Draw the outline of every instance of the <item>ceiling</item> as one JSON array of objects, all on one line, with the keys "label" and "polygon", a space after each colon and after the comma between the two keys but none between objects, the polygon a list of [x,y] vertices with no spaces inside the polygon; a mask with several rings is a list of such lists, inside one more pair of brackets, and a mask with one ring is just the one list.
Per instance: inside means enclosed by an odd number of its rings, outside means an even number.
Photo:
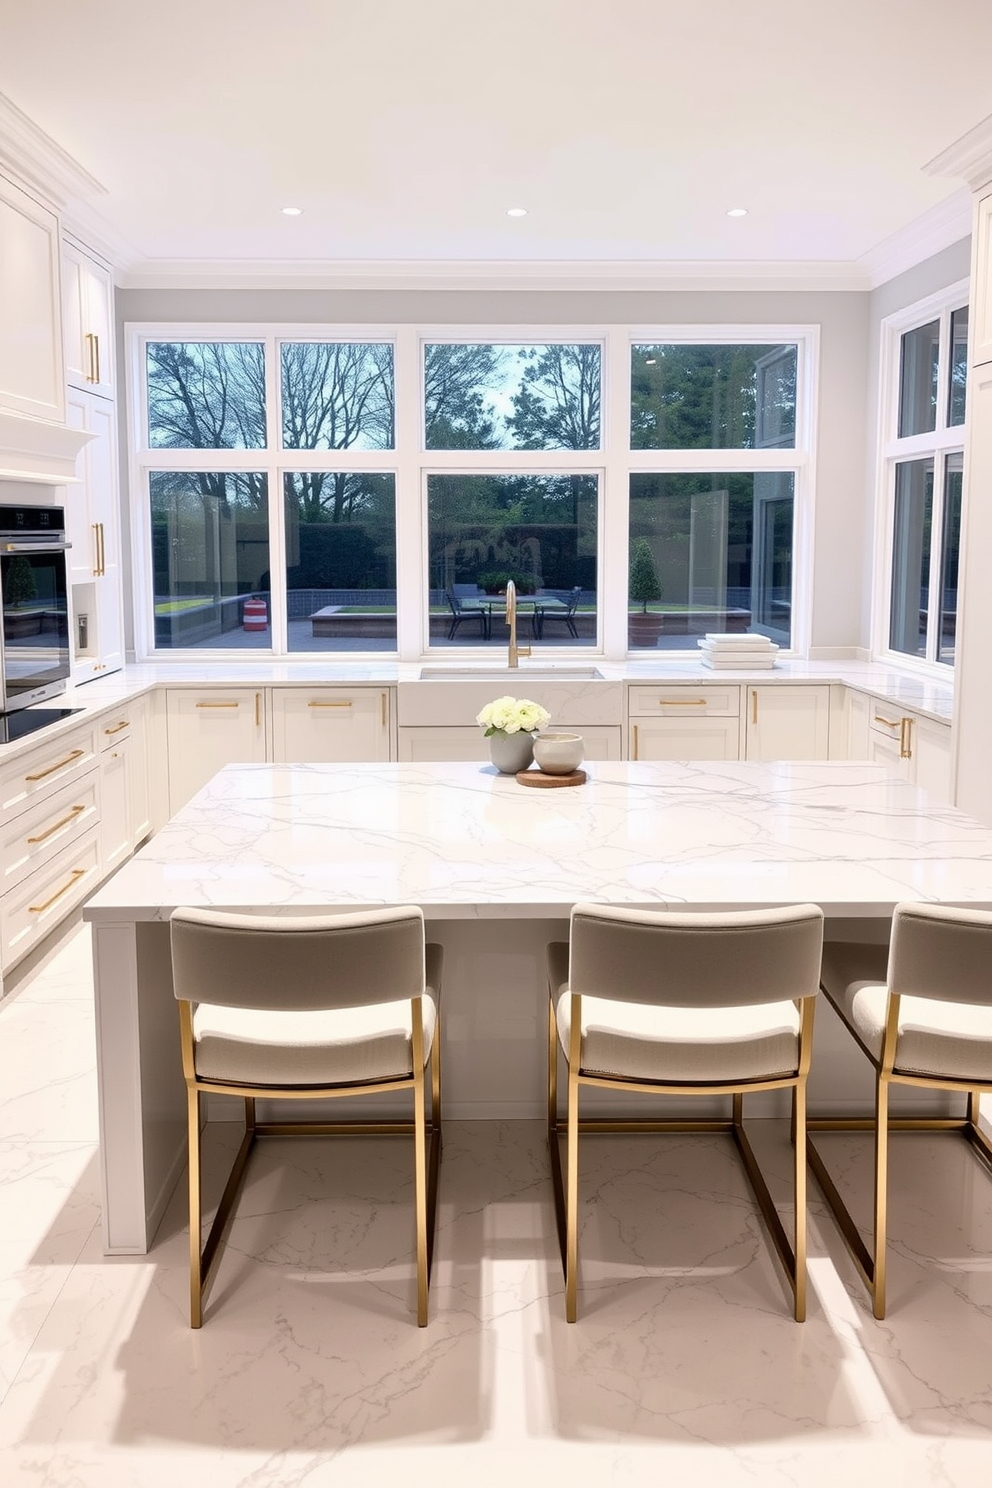
[{"label": "ceiling", "polygon": [[[65,207],[102,237],[127,279],[173,270],[320,272],[338,265],[613,267],[696,263],[701,265],[857,264],[916,222],[962,222],[963,182],[925,170],[928,162],[989,115],[992,3],[979,0],[833,0],[829,5],[783,0],[715,0],[690,6],[657,0],[288,0],[180,0],[152,8],[127,0],[0,0],[0,92],[93,178],[74,188]],[[297,218],[282,215],[285,204],[304,208]]]}]

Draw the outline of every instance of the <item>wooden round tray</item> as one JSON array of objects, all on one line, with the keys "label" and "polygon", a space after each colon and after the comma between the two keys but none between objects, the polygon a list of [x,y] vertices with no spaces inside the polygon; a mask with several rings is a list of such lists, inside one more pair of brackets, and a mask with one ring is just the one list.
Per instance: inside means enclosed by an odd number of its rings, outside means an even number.
[{"label": "wooden round tray", "polygon": [[516,773],[516,780],[522,785],[540,788],[552,788],[581,785],[587,780],[587,774],[582,768],[569,773],[557,775],[546,773],[538,769],[528,769]]}]

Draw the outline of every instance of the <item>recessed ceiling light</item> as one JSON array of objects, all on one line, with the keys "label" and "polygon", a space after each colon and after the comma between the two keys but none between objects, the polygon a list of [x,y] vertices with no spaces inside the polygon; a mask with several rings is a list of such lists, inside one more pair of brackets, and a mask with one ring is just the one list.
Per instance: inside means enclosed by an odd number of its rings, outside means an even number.
[{"label": "recessed ceiling light", "polygon": [[734,207],[736,208],[729,209],[726,214],[729,217],[740,218],[748,215],[748,209],[741,207]]},{"label": "recessed ceiling light", "polygon": [[297,216],[302,215],[304,209],[294,206],[286,206],[281,209],[282,215],[293,216]]},{"label": "recessed ceiling light", "polygon": [[527,209],[522,207],[511,207],[506,214],[510,217],[523,217],[527,215]]}]

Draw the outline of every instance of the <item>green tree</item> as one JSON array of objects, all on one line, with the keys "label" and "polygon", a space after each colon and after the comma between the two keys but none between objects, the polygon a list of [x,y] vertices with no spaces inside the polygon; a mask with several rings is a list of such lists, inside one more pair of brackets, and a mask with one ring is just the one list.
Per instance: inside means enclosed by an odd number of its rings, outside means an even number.
[{"label": "green tree", "polygon": [[601,349],[598,345],[564,344],[530,349],[519,392],[512,396],[513,413],[506,418],[507,429],[514,435],[515,447],[523,449],[597,449],[600,443],[601,371]]},{"label": "green tree", "polygon": [[662,599],[662,588],[653,555],[647,539],[642,537],[635,541],[631,553],[629,580],[629,597],[632,602],[641,604],[643,613],[647,614],[647,604]]},{"label": "green tree", "polygon": [[490,344],[429,344],[425,346],[424,371],[425,448],[429,450],[446,449],[497,449],[501,447],[500,433],[485,398],[485,391],[500,382],[506,354],[503,348]]},{"label": "green tree", "polygon": [[5,587],[5,598],[12,606],[29,602],[37,597],[37,585],[32,567],[24,556],[12,558],[8,571]]}]

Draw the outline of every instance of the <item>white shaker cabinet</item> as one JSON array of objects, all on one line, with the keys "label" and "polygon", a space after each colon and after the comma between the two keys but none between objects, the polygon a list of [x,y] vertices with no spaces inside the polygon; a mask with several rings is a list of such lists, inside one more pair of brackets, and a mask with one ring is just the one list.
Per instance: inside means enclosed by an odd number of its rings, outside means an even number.
[{"label": "white shaker cabinet", "polygon": [[386,687],[318,687],[307,688],[289,687],[271,689],[272,761],[296,763],[384,761],[390,758],[390,693]]},{"label": "white shaker cabinet", "polygon": [[169,780],[169,811],[173,816],[224,766],[233,763],[264,763],[266,758],[265,719],[265,693],[261,688],[217,688],[208,690],[168,689],[166,704]]},{"label": "white shaker cabinet", "polygon": [[62,250],[63,315],[66,377],[70,386],[106,397],[114,397],[113,283],[110,270],[70,241],[64,240]]},{"label": "white shaker cabinet", "polygon": [[123,577],[120,558],[120,526],[115,405],[102,398],[73,389],[66,400],[69,426],[87,431],[93,436],[78,456],[77,467],[80,483],[65,489],[67,528],[71,544],[69,555],[69,582],[72,593],[73,634],[72,638],[73,680],[79,682],[123,666]]},{"label": "white shaker cabinet", "polygon": [[111,870],[127,859],[150,830],[148,771],[147,766],[148,751],[147,706],[145,699],[135,699],[120,709],[104,715],[98,722],[101,784],[101,831],[102,865],[105,872]]},{"label": "white shaker cabinet", "polygon": [[56,214],[5,176],[0,175],[0,409],[60,423],[65,421],[65,386],[59,268],[60,226]]},{"label": "white shaker cabinet", "polygon": [[628,757],[633,760],[737,760],[740,752],[740,688],[737,684],[683,686],[639,683],[628,688]]},{"label": "white shaker cabinet", "polygon": [[[490,745],[482,729],[477,726],[432,726],[400,727],[398,734],[398,759],[405,762],[472,761],[486,762],[490,760]],[[582,734],[585,761],[621,759],[621,731],[619,726],[599,725],[568,725],[569,730]]]},{"label": "white shaker cabinet", "polygon": [[746,690],[745,741],[745,758],[751,760],[826,760],[829,756],[830,688],[826,685],[792,685],[749,685]]}]

